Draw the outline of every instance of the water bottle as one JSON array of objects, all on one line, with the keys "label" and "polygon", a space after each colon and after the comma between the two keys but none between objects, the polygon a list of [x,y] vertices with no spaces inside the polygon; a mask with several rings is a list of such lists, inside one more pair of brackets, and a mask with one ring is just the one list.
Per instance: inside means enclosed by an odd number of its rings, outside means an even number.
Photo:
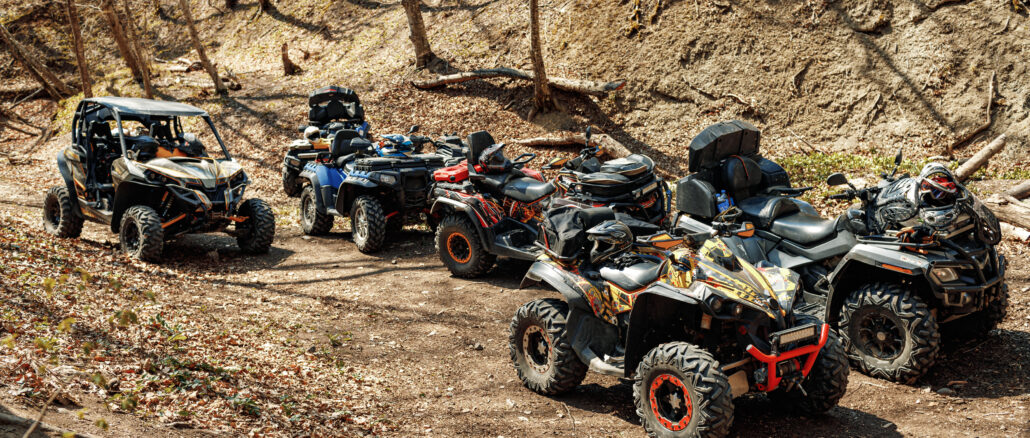
[{"label": "water bottle", "polygon": [[733,202],[731,198],[727,196],[727,195],[724,189],[716,196],[716,200],[718,211],[721,213],[733,206]]}]

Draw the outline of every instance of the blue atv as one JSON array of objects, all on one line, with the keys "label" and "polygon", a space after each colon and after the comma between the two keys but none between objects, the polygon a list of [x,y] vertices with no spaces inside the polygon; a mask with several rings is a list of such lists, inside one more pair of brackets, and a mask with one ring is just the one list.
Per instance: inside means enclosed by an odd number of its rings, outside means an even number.
[{"label": "blue atv", "polygon": [[306,164],[317,157],[320,153],[327,152],[336,134],[342,130],[354,130],[360,137],[369,138],[369,125],[365,117],[365,113],[357,94],[351,89],[333,85],[314,90],[308,97],[309,108],[308,123],[298,127],[298,132],[303,133],[303,138],[294,140],[287,146],[287,151],[283,163],[283,188],[288,197],[298,197],[301,193],[304,182],[298,177]]},{"label": "blue atv", "polygon": [[[381,249],[388,232],[397,232],[408,222],[417,222],[427,210],[427,198],[432,171],[461,159],[463,144],[453,136],[443,137],[435,142],[427,137],[410,135],[419,129],[414,125],[407,135],[385,135],[382,140],[374,144],[353,131],[343,130],[337,132],[328,150],[320,153],[306,164],[297,179],[303,183],[300,199],[300,211],[302,230],[309,235],[323,235],[331,229],[336,216],[351,218],[353,241],[362,253],[372,253]],[[436,145],[436,152],[428,154],[421,153],[426,143]]]}]

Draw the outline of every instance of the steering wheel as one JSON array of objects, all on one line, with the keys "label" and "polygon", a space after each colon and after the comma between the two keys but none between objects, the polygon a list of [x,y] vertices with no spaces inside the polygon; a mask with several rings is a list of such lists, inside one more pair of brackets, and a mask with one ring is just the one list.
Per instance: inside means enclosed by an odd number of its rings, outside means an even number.
[{"label": "steering wheel", "polygon": [[518,168],[522,168],[526,164],[527,164],[538,156],[534,153],[524,153],[519,156],[513,161],[513,167]]}]

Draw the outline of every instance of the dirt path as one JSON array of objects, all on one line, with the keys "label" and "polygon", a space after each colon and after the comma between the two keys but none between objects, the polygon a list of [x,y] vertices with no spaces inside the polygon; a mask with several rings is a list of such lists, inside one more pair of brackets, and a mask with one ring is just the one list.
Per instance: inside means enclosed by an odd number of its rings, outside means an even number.
[{"label": "dirt path", "polygon": [[[167,268],[206,275],[211,287],[187,292],[200,301],[214,303],[207,315],[232,322],[246,319],[251,310],[274,311],[283,322],[301,328],[289,341],[299,349],[326,351],[341,369],[356,363],[372,371],[383,390],[369,408],[393,422],[395,436],[643,436],[632,406],[630,385],[615,378],[592,375],[571,395],[552,398],[537,395],[520,386],[508,358],[507,333],[510,318],[521,304],[534,298],[554,295],[550,290],[517,290],[525,264],[507,261],[483,279],[468,281],[451,277],[436,258],[429,232],[407,231],[398,234],[384,252],[371,256],[357,252],[340,222],[329,237],[304,237],[297,226],[280,223],[272,253],[254,258],[237,254],[232,240],[223,236],[195,236],[172,242],[165,252]],[[1013,295],[1009,317],[990,339],[978,344],[952,346],[934,372],[912,388],[866,377],[853,371],[847,394],[840,406],[821,418],[801,418],[784,414],[760,397],[737,399],[734,433],[743,436],[1030,436],[1030,312],[1028,258],[1007,247],[1013,258],[1010,279]],[[31,190],[6,181],[0,185],[0,209],[21,214],[39,215]],[[102,243],[117,239],[100,226],[89,224],[82,238]],[[72,428],[77,424],[72,412],[54,412],[47,421]],[[129,430],[143,431],[149,422],[123,414],[119,416]],[[16,398],[3,394],[0,402],[21,415],[27,412]],[[945,396],[935,391],[954,381],[955,396]],[[276,341],[273,333],[256,333],[271,342]],[[111,428],[112,434],[121,436],[126,429]],[[290,209],[293,205],[276,205],[277,211]],[[218,251],[218,262],[206,254]]]}]

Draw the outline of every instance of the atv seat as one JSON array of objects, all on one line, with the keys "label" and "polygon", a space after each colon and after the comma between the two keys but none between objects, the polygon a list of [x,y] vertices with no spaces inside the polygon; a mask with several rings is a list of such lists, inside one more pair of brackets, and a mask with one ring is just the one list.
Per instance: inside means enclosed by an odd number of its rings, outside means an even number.
[{"label": "atv seat", "polygon": [[648,261],[644,261],[627,267],[620,270],[606,267],[600,268],[600,274],[602,278],[612,283],[625,291],[635,291],[643,288],[657,280],[661,273],[662,263],[657,263]]},{"label": "atv seat", "polygon": [[798,205],[791,198],[762,196],[758,196],[742,199],[738,203],[738,207],[744,215],[745,219],[754,223],[756,227],[763,229],[768,229],[774,222],[778,218],[796,213],[800,210]]},{"label": "atv seat", "polygon": [[820,217],[801,212],[796,213],[776,218],[769,227],[769,231],[792,241],[803,244],[808,244],[818,242],[826,239],[835,234],[837,220],[825,220]]},{"label": "atv seat", "polygon": [[600,172],[629,176],[635,176],[650,170],[654,168],[654,161],[645,156],[637,154],[633,154],[626,157],[608,161],[600,165]]},{"label": "atv seat", "polygon": [[529,203],[534,202],[555,192],[556,188],[552,183],[542,182],[532,178],[522,177],[509,179],[503,186],[502,194],[517,201]]}]

